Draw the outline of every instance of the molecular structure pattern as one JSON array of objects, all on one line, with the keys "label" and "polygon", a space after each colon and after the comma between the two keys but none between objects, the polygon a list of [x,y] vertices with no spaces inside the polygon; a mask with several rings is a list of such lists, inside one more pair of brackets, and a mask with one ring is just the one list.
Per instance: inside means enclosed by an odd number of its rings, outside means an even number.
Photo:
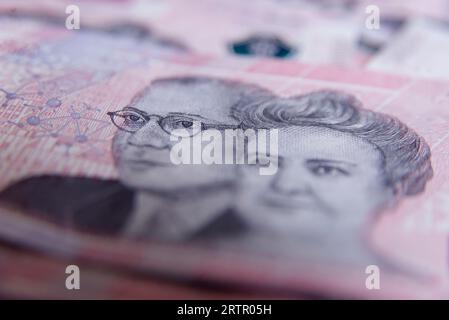
[{"label": "molecular structure pattern", "polygon": [[108,144],[110,138],[101,133],[110,126],[109,121],[97,119],[102,110],[91,106],[85,103],[75,106],[71,104],[69,108],[63,107],[63,101],[57,97],[52,97],[44,103],[40,105],[36,105],[25,102],[22,103],[22,107],[30,109],[30,112],[19,121],[14,121],[8,120],[7,123],[27,132],[34,139],[49,138],[56,139],[56,145],[64,147],[67,155],[75,153],[88,153],[100,156],[104,154],[105,150],[104,145]]},{"label": "molecular structure pattern", "polygon": [[[116,44],[116,39],[83,34],[75,35],[60,40],[0,56],[0,124],[7,133],[14,135],[18,133],[10,127],[18,128],[27,139],[49,139],[58,146],[62,146],[65,153],[70,155],[88,153],[100,156],[109,151],[111,136],[110,121],[103,110],[85,103],[83,98],[73,100],[73,96],[79,96],[79,92],[111,77],[119,70],[128,65],[136,63],[133,59],[129,61],[121,56],[111,61],[105,61],[104,57],[110,57],[110,46],[124,46],[128,48],[127,43]],[[102,46],[91,46],[102,39],[109,41],[107,49],[101,51]],[[80,53],[79,48],[84,48],[86,52]],[[130,50],[122,50],[128,56]]]},{"label": "molecular structure pattern", "polygon": [[74,70],[53,75],[48,75],[44,73],[31,72],[27,65],[20,65],[11,69],[16,71],[22,76],[16,78],[17,74],[13,73],[7,82],[0,86],[0,111],[1,117],[0,126],[11,125],[25,132],[27,137],[33,139],[48,139],[55,140],[57,146],[62,146],[65,154],[86,154],[96,156],[104,155],[110,144],[110,137],[105,136],[106,130],[110,125],[109,121],[100,120],[105,116],[100,108],[95,108],[82,101],[71,104],[64,101],[67,96],[89,86],[95,80],[90,73]]},{"label": "molecular structure pattern", "polygon": [[[35,91],[36,90],[30,91],[25,88],[30,84],[27,82],[25,83],[24,83],[18,87],[13,91],[5,89],[0,87],[0,93],[4,95],[3,96],[1,100],[0,107],[7,107],[8,105],[16,100],[24,101],[32,96],[37,95],[41,96],[43,94],[42,90],[38,89],[39,90]],[[33,80],[39,80],[40,76],[38,75],[33,75]]]}]

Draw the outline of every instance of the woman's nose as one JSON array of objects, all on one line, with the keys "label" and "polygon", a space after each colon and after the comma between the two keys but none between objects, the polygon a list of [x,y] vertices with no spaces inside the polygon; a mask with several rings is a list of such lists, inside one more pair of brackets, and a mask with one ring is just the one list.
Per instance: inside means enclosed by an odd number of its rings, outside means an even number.
[{"label": "woman's nose", "polygon": [[284,166],[279,168],[277,173],[275,174],[271,183],[271,188],[275,191],[287,195],[292,195],[305,194],[310,192],[310,188],[309,183],[306,176],[302,170],[291,166]]},{"label": "woman's nose", "polygon": [[151,119],[140,129],[129,137],[127,141],[131,145],[143,147],[150,147],[158,149],[164,149],[169,147],[170,143],[170,138],[169,134],[162,129],[158,123],[157,119]]}]

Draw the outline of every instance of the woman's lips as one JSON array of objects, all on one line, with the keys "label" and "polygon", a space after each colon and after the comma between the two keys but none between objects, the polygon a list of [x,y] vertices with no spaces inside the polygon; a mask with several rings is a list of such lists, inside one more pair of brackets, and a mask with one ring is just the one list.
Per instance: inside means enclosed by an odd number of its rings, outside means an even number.
[{"label": "woman's lips", "polygon": [[298,209],[300,209],[309,208],[313,206],[313,202],[308,199],[304,199],[302,196],[300,199],[295,199],[290,196],[289,197],[285,196],[264,196],[262,199],[262,203],[267,206],[275,208]]},{"label": "woman's lips", "polygon": [[146,167],[166,167],[174,165],[171,163],[164,162],[146,159],[144,160],[138,159],[140,160],[134,159],[125,159],[127,160],[123,160],[124,164],[128,166],[139,168]]}]

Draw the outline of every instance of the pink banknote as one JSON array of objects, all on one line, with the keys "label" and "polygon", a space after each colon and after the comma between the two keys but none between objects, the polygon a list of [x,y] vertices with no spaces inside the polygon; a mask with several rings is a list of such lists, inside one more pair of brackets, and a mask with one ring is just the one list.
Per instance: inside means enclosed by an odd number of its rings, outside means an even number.
[{"label": "pink banknote", "polygon": [[[255,57],[259,56],[295,60],[306,63],[330,63],[348,66],[363,66],[401,31],[408,20],[419,16],[444,20],[449,18],[447,12],[449,5],[448,0],[433,0],[429,2],[397,0],[393,1],[371,0],[348,1],[344,0],[334,1],[285,1],[263,0],[255,2],[244,2],[236,0],[212,0],[196,1],[168,0],[138,1],[132,0],[107,2],[103,1],[69,1],[45,0],[37,7],[31,2],[19,2],[11,0],[5,0],[0,5],[0,14],[18,17],[25,16],[50,20],[63,25],[68,16],[66,9],[73,4],[79,8],[81,26],[86,27],[96,27],[132,30],[136,33],[145,33],[162,41],[168,41],[194,53],[222,56]],[[373,21],[379,21],[379,27],[370,27]]]},{"label": "pink banknote", "polygon": [[419,18],[409,22],[397,35],[394,41],[390,43],[375,57],[366,66],[369,70],[387,72],[432,79],[449,79],[449,71],[446,65],[447,58],[449,55],[449,26],[445,23]]},{"label": "pink banknote", "polygon": [[[197,55],[181,55],[169,49],[96,30],[72,31],[34,21],[0,18],[0,38],[7,40],[0,55],[0,239],[50,255],[114,266],[150,274],[243,288],[281,289],[289,293],[307,292],[328,297],[393,298],[448,298],[449,179],[448,174],[449,82],[427,81],[325,65],[311,65],[290,61],[231,59]],[[188,127],[197,120],[212,128],[245,128],[278,130],[279,143],[277,172],[263,177],[254,166],[207,164],[177,166],[167,162],[171,143],[169,129],[178,126]],[[21,33],[13,38],[7,30],[17,30]]]},{"label": "pink banknote", "polygon": [[[214,292],[206,289],[173,282],[167,282],[153,277],[139,276],[97,267],[77,261],[69,260],[50,259],[44,256],[39,256],[34,253],[2,246],[0,252],[0,267],[1,277],[0,296],[21,299],[159,299],[261,299],[290,298],[286,295],[281,296],[265,293]],[[75,263],[83,273],[83,289],[76,291],[68,291],[65,286],[60,285],[65,283],[67,274],[63,271],[69,266]]]},{"label": "pink banknote", "polygon": [[67,17],[66,6],[77,5],[80,11],[81,27],[94,26],[111,26],[124,25],[131,26],[141,31],[146,30],[155,36],[170,39],[194,53],[221,56],[253,57],[258,56],[295,60],[307,63],[332,63],[348,66],[360,66],[365,64],[373,54],[383,47],[401,27],[404,21],[412,14],[404,9],[400,15],[395,5],[392,9],[381,9],[381,30],[371,30],[366,27],[367,14],[365,10],[368,5],[361,1],[275,1],[269,0],[244,2],[236,0],[185,1],[181,0],[159,1],[114,1],[105,6],[103,1],[61,1],[47,0],[36,6],[28,2],[7,1],[0,3],[0,12],[14,16],[29,15],[64,22]]}]

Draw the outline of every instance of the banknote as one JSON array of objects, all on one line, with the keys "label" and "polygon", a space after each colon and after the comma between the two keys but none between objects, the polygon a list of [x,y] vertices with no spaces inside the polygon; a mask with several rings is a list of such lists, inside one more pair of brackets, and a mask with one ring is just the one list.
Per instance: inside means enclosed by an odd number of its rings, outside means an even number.
[{"label": "banknote", "polygon": [[400,31],[393,41],[388,44],[381,52],[368,63],[367,68],[373,70],[403,74],[416,77],[448,79],[449,71],[446,63],[449,52],[449,24],[432,20],[419,18],[410,21],[404,29]]},{"label": "banknote", "polygon": [[[446,0],[433,0],[431,4],[414,1],[308,1],[281,1],[265,0],[244,3],[234,0],[181,1],[177,0],[161,1],[137,1],[133,0],[105,3],[101,1],[80,2],[47,0],[37,7],[28,2],[5,1],[0,6],[0,11],[5,15],[18,17],[25,16],[50,20],[62,25],[67,17],[66,8],[71,5],[76,5],[79,9],[84,27],[94,27],[125,31],[129,33],[150,35],[155,40],[197,53],[225,56],[250,57],[266,57],[297,60],[308,63],[324,63],[351,66],[363,66],[399,32],[408,20],[417,17],[424,17],[447,20],[449,17],[446,13],[448,4]],[[368,26],[372,21],[374,11],[377,15],[378,26],[374,28]]]},{"label": "banknote", "polygon": [[404,1],[400,0],[361,0],[359,4],[358,8],[362,10],[370,5],[376,5],[380,10],[381,16],[384,14],[396,16],[408,17],[412,18],[423,17],[440,20],[449,20],[448,12],[449,6],[449,1],[445,0],[432,0],[424,2],[419,0]]},{"label": "banknote", "polygon": [[225,56],[250,57],[258,56],[294,60],[309,63],[331,63],[354,66],[364,65],[375,52],[388,41],[406,17],[397,15],[394,10],[382,11],[381,32],[366,28],[367,15],[362,1],[274,1],[268,0],[243,2],[235,0],[181,1],[177,0],[163,1],[129,1],[113,2],[105,6],[103,1],[47,1],[38,6],[26,2],[6,1],[0,4],[0,12],[14,16],[27,15],[53,18],[63,23],[67,17],[65,10],[68,5],[78,5],[83,26],[112,26],[122,23],[139,30],[144,29],[156,36],[170,39],[194,53]]},{"label": "banknote", "polygon": [[[185,283],[180,283],[125,273],[98,267],[72,260],[63,260],[41,256],[33,253],[1,245],[0,250],[0,270],[1,276],[0,299],[101,299],[182,299],[186,300],[191,299],[199,300],[208,299],[277,299],[282,298],[287,299],[292,297],[287,295],[274,295],[267,292],[231,292],[223,290],[214,290]],[[80,284],[80,290],[68,290],[65,286],[67,275],[66,268],[73,265],[77,266],[82,273]],[[295,296],[295,300],[301,297]]]},{"label": "banknote", "polygon": [[[0,237],[3,241],[47,255],[184,281],[205,282],[244,290],[258,288],[296,294],[305,292],[328,297],[388,298],[447,298],[448,280],[447,252],[449,221],[447,165],[449,83],[442,81],[429,81],[360,70],[267,59],[231,59],[163,51],[128,38],[113,37],[90,30],[73,31],[40,22],[2,18],[2,37],[9,39],[7,30],[20,30],[20,35],[3,45],[0,60],[0,164]],[[276,169],[269,175],[260,174],[265,162],[174,164],[172,156],[176,133],[187,132],[187,139],[212,132],[216,134],[228,130],[274,131],[276,137],[267,156]],[[194,131],[194,124],[200,122],[200,131]],[[244,140],[248,152],[252,140]]]}]

